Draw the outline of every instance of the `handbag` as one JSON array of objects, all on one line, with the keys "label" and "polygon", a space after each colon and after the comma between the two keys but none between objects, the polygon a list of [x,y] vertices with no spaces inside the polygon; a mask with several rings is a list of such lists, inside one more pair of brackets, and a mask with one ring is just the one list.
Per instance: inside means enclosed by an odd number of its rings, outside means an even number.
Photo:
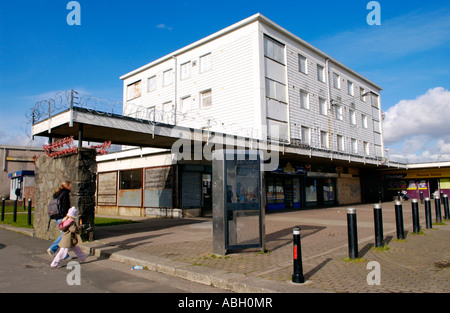
[{"label": "handbag", "polygon": [[77,245],[78,241],[78,238],[76,233],[71,233],[71,243],[73,246]]}]

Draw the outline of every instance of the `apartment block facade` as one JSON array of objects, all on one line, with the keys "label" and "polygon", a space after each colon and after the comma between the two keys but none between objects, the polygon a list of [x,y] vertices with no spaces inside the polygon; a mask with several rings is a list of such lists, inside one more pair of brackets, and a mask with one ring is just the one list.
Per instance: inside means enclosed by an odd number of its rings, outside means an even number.
[{"label": "apartment block facade", "polygon": [[[382,113],[380,103],[381,87],[334,59],[260,14],[256,14],[248,18],[154,61],[122,76],[123,84],[123,115],[162,123],[275,142],[293,157],[280,158],[279,168],[265,175],[265,191],[267,209],[300,209],[306,207],[362,202],[360,171],[367,164],[376,165],[383,161]],[[116,170],[111,156],[99,161],[99,195],[113,195],[104,205],[120,212],[136,210],[148,212],[163,203],[165,208],[181,210],[198,208],[201,212],[210,210],[211,182],[211,164],[207,162],[176,162],[168,150],[163,163],[127,161],[129,167]],[[157,172],[161,182],[155,182],[158,178],[147,176]],[[147,157],[148,160],[156,160],[161,157]],[[133,154],[138,157],[142,152],[137,151]],[[132,182],[137,176],[139,181]]]},{"label": "apartment block facade", "polygon": [[261,139],[267,138],[291,145],[334,152],[338,158],[342,154],[373,158],[383,158],[382,117],[380,102],[380,87],[261,15],[257,14],[251,17],[120,77],[124,83],[124,114],[171,124],[196,128]]}]

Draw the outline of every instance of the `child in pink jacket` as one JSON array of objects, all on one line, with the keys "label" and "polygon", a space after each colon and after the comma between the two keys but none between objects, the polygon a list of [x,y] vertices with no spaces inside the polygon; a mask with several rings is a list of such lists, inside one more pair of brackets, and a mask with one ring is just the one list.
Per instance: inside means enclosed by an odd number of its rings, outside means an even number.
[{"label": "child in pink jacket", "polygon": [[60,267],[59,263],[67,254],[70,247],[81,261],[84,261],[88,255],[84,254],[81,250],[79,246],[81,242],[81,238],[78,234],[78,228],[75,220],[77,216],[77,208],[73,207],[69,209],[67,216],[61,221],[61,222],[58,226],[63,233],[60,243],[59,242],[60,249],[58,253],[51,264],[52,268]]}]

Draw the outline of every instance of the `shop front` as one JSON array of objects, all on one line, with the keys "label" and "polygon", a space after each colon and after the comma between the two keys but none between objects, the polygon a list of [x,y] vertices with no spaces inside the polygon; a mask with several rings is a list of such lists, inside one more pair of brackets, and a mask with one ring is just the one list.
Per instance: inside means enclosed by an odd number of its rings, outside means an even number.
[{"label": "shop front", "polygon": [[283,166],[279,166],[275,171],[266,174],[266,196],[267,210],[296,209],[300,209],[304,204],[304,186],[305,168],[302,166],[294,166],[289,162]]},{"label": "shop front", "polygon": [[266,174],[266,180],[267,210],[300,209],[311,207],[315,207],[332,206],[336,204],[336,183],[337,173],[316,171],[308,165],[299,165],[289,162],[278,167],[275,171]]},{"label": "shop front", "polygon": [[433,198],[437,195],[440,196],[444,194],[450,196],[450,168],[428,168],[424,169],[412,169],[400,171],[384,172],[385,200],[389,200],[396,199],[400,195],[406,194],[409,198],[422,199],[426,197]]}]

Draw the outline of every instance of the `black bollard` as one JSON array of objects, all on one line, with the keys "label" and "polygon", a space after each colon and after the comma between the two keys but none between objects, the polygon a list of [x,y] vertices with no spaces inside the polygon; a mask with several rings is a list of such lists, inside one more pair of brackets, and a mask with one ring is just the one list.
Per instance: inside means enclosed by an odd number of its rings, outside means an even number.
[{"label": "black bollard", "polygon": [[[28,225],[31,225],[31,199],[28,199]],[[25,203],[25,200],[24,201]]]},{"label": "black bollard", "polygon": [[431,213],[431,204],[430,199],[431,198],[427,197],[425,199],[425,208],[426,224],[426,228],[428,229],[432,228]]},{"label": "black bollard", "polygon": [[348,241],[349,257],[350,259],[354,259],[358,258],[358,245],[357,230],[356,209],[354,208],[348,208],[347,210],[347,214],[348,236]]},{"label": "black bollard", "polygon": [[450,218],[449,210],[448,195],[444,194],[443,197],[444,214],[444,219],[449,220]]},{"label": "black bollard", "polygon": [[374,221],[375,227],[374,225],[375,231],[375,242],[376,242],[375,246],[378,247],[382,247],[383,245],[383,233],[382,212],[382,205],[380,204],[374,204]]},{"label": "black bollard", "polygon": [[435,205],[436,219],[436,223],[442,223],[441,208],[440,203],[440,199],[439,197],[435,197]]},{"label": "black bollard", "polygon": [[423,194],[423,193],[424,192],[420,191],[420,196],[421,204],[423,204],[424,199]]},{"label": "black bollard", "polygon": [[300,228],[301,227],[297,226],[293,228],[293,268],[294,272],[292,276],[292,282],[297,283],[303,283],[305,282],[305,278],[303,274],[302,261],[301,247],[300,234]]},{"label": "black bollard", "polygon": [[4,221],[5,211],[5,200],[6,199],[2,198],[2,202],[1,215],[1,221]]},{"label": "black bollard", "polygon": [[14,202],[13,217],[13,222],[15,223],[17,220],[17,198]]},{"label": "black bollard", "polygon": [[412,209],[413,227],[413,232],[415,233],[419,233],[420,230],[419,217],[418,200],[416,199],[412,199]]},{"label": "black bollard", "polygon": [[395,204],[395,209],[396,225],[397,235],[397,239],[405,239],[404,232],[403,220],[402,205],[401,201],[396,201]]}]

